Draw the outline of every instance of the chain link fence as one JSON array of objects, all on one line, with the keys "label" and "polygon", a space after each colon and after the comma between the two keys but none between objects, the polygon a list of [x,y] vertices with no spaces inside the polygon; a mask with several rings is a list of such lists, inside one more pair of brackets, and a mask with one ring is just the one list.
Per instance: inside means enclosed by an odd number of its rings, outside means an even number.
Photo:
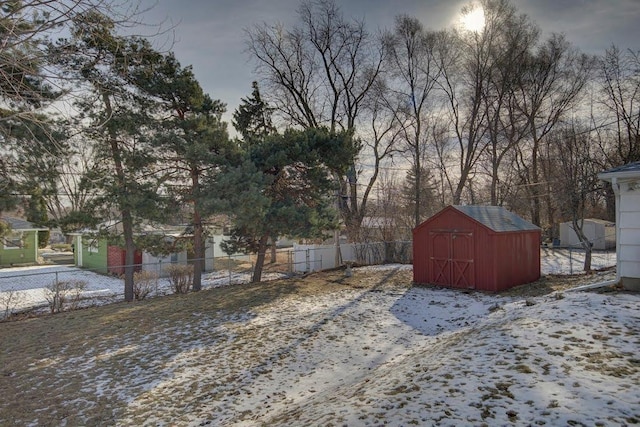
[{"label": "chain link fence", "polygon": [[[108,271],[124,271],[124,266],[112,266],[95,269],[82,268],[66,265],[41,265],[39,266],[0,269],[0,320],[16,313],[37,309],[48,310],[56,303],[62,288],[67,294],[66,299],[76,306],[84,306],[122,300],[124,293],[124,281],[121,274],[104,274]],[[345,265],[373,265],[394,263],[409,264],[413,262],[411,240],[390,242],[372,242],[341,244],[338,251],[337,245],[299,245],[267,252],[263,268],[262,281],[271,280],[301,274],[331,269]],[[202,285],[203,289],[250,282],[256,261],[256,255],[234,255],[201,260],[208,268],[202,274]],[[542,247],[542,274],[573,274],[582,272],[585,250],[573,247],[566,248]],[[148,296],[163,295],[173,292],[171,279],[167,273],[167,266],[176,263],[158,262],[134,265],[134,270],[147,272],[147,280],[151,280]],[[592,265],[594,269],[615,266],[616,260],[614,251],[593,251]]]},{"label": "chain link fence", "polygon": [[[0,269],[0,320],[7,318],[16,313],[37,309],[48,310],[60,305],[60,298],[66,297],[68,301],[73,301],[74,307],[85,306],[121,300],[124,294],[124,281],[123,274],[125,266],[115,266],[111,265],[97,268],[81,268],[71,265],[49,265],[42,265]],[[203,259],[203,264],[210,267],[203,272],[201,280],[203,289],[250,282],[256,261],[256,255],[235,255]],[[158,261],[151,263],[134,264],[134,272],[145,272],[145,280],[152,282],[148,291],[145,295],[154,296],[167,294],[173,292],[174,286],[168,267],[172,265],[184,265],[184,263]],[[290,276],[292,272],[292,249],[277,250],[274,254],[268,253],[263,270],[262,280],[270,280]],[[196,260],[191,259],[185,264],[192,264]]]}]

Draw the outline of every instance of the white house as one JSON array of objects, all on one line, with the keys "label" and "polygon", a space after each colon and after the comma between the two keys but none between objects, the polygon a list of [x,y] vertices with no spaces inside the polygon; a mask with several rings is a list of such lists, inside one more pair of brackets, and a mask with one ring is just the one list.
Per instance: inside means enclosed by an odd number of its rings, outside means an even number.
[{"label": "white house", "polygon": [[[590,218],[586,218],[582,220],[582,231],[592,244],[593,250],[604,250],[616,248],[616,234],[615,223],[605,220]],[[570,221],[561,223],[559,225],[560,247],[582,247],[574,228],[573,223]]]},{"label": "white house", "polygon": [[610,182],[614,190],[616,206],[616,229],[617,241],[616,245],[617,259],[617,276],[625,289],[634,290],[640,290],[640,161],[604,171],[598,175],[599,179]]}]

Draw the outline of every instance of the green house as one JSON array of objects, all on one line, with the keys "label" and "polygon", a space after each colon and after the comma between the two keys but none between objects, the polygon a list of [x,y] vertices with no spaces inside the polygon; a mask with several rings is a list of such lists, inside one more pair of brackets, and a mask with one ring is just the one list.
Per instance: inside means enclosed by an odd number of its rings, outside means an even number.
[{"label": "green house", "polygon": [[9,225],[10,230],[5,236],[0,239],[0,267],[8,267],[25,264],[33,264],[38,262],[38,231],[44,231],[48,229],[44,228],[39,228],[27,221],[11,217],[0,217],[0,221]]},{"label": "green house", "polygon": [[102,236],[94,236],[89,233],[70,233],[73,239],[74,263],[76,266],[83,267],[95,270],[101,273],[107,273],[108,259],[108,242],[106,237]]}]

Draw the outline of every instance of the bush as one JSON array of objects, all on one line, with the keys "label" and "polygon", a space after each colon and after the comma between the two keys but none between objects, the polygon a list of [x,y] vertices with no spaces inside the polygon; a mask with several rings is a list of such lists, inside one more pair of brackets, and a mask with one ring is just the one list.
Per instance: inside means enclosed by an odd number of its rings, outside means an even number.
[{"label": "bush", "polygon": [[182,294],[187,293],[190,289],[192,285],[193,281],[193,266],[191,265],[173,264],[166,267],[166,270],[169,275],[169,281],[174,292]]},{"label": "bush", "polygon": [[0,306],[4,311],[2,319],[5,320],[9,319],[9,318],[18,304],[22,301],[22,295],[18,291],[13,288],[10,289],[2,292],[0,292]]},{"label": "bush", "polygon": [[63,311],[67,305],[69,309],[76,309],[80,300],[82,292],[86,289],[87,283],[80,280],[69,280],[67,281],[55,281],[45,287],[44,291],[51,313],[57,313]]},{"label": "bush", "polygon": [[154,289],[157,290],[158,274],[154,272],[150,271],[144,271],[140,271],[134,272],[134,298],[137,300],[142,300],[151,293]]}]

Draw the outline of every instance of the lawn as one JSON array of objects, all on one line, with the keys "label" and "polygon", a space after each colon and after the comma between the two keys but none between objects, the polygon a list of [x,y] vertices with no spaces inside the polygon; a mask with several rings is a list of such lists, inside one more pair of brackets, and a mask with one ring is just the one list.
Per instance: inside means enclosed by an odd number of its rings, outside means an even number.
[{"label": "lawn", "polygon": [[[566,289],[586,281],[586,276],[570,279],[549,277],[501,296],[428,287],[412,287],[410,266],[391,265],[356,269],[349,279],[340,271],[318,273],[296,279],[210,289],[194,294],[162,297],[130,304],[121,303],[0,324],[2,374],[0,378],[0,425],[180,425],[406,425],[622,425],[640,422],[640,309],[640,296],[611,289],[606,292],[571,292]],[[588,277],[592,281],[610,279],[611,272]]]}]

